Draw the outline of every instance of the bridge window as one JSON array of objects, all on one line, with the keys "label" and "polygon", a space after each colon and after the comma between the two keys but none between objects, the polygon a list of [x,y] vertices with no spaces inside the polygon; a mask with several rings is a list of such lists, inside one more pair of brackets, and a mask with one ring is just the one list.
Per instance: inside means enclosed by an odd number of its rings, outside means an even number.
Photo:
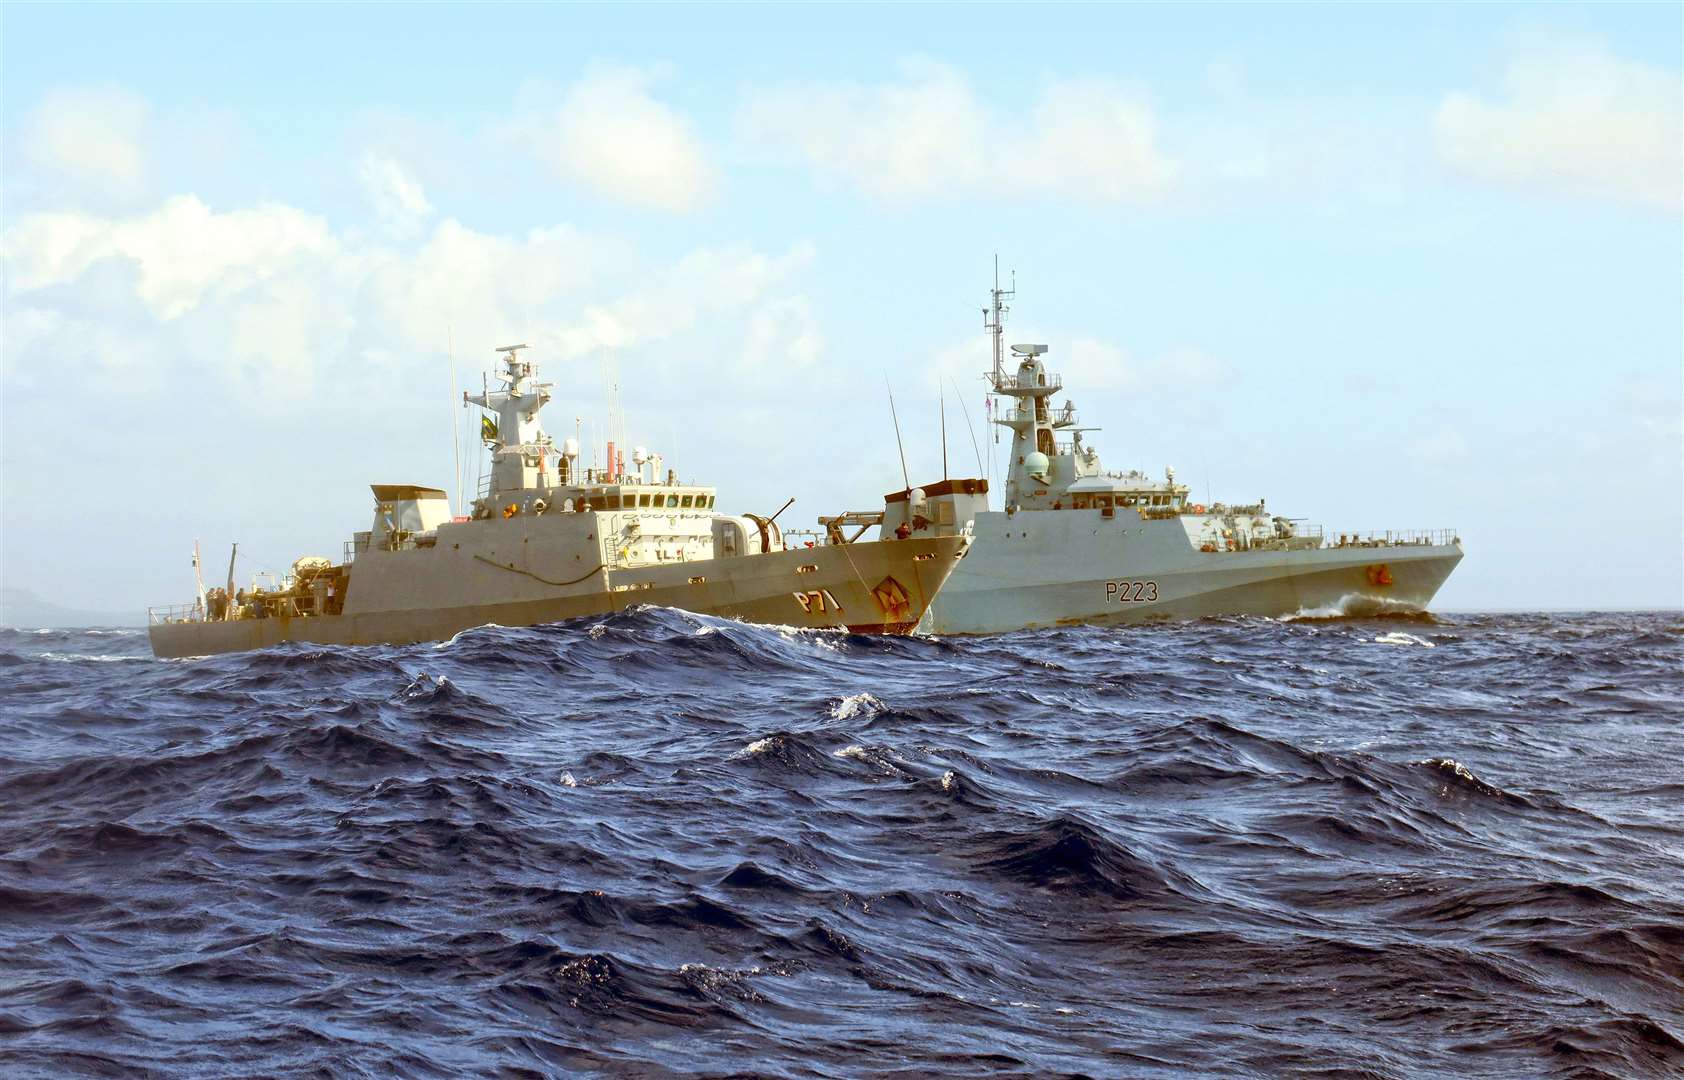
[{"label": "bridge window", "polygon": [[679,505],[679,498],[677,494],[669,494],[666,498],[666,504],[667,508],[677,508]]},{"label": "bridge window", "polygon": [[687,494],[682,496],[680,504],[681,508],[692,508],[693,504],[693,497]]}]

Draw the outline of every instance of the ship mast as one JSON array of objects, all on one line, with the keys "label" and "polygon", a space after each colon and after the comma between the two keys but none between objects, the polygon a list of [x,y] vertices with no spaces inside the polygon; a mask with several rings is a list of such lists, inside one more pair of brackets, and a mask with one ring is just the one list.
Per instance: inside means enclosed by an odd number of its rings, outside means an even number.
[{"label": "ship mast", "polygon": [[991,336],[992,360],[992,383],[996,390],[1000,389],[1004,377],[1003,362],[1003,329],[1004,317],[1010,309],[1005,301],[1015,299],[1015,271],[1012,272],[1011,286],[1004,290],[1000,288],[998,276],[998,257],[995,256],[995,266],[994,285],[991,291],[991,307],[984,310],[984,328]]},{"label": "ship mast", "polygon": [[536,365],[519,359],[519,352],[529,346],[522,344],[497,348],[506,369],[497,376],[505,385],[503,390],[482,392],[479,396],[464,395],[464,405],[475,405],[497,413],[496,434],[486,440],[492,456],[492,496],[535,490],[545,473],[544,460],[551,451],[551,440],[545,433],[538,416],[551,398],[552,383],[535,383]]}]

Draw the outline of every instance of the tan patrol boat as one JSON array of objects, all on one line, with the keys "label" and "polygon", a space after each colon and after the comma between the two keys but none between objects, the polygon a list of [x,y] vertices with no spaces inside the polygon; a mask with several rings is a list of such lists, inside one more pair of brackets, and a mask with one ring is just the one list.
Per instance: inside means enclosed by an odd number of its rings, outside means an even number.
[{"label": "tan patrol boat", "polygon": [[482,416],[482,434],[493,464],[470,514],[454,517],[445,491],[411,484],[375,484],[372,528],[352,536],[339,563],[321,556],[298,559],[286,577],[236,590],[232,556],[226,586],[206,590],[201,577],[195,602],[149,611],[150,642],[157,657],[193,656],[255,649],[290,641],[343,645],[398,644],[447,639],[461,630],[487,624],[526,626],[651,604],[768,624],[890,635],[912,632],[969,543],[962,535],[786,547],[775,517],[716,513],[714,488],[680,482],[658,455],[634,449],[631,470],[610,442],[604,468],[582,468],[577,438],[556,445],[538,419],[552,395],[518,345],[501,348],[503,388],[463,399],[495,414]]}]

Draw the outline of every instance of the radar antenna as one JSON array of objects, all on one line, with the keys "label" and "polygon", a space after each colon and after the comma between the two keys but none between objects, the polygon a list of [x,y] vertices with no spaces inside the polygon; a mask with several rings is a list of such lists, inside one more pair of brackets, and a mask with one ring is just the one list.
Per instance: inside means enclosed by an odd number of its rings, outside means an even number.
[{"label": "radar antenna", "polygon": [[504,355],[504,363],[508,371],[508,375],[499,377],[507,381],[511,380],[511,386],[522,377],[526,365],[518,359],[519,351],[530,347],[527,343],[499,347],[494,350]]}]

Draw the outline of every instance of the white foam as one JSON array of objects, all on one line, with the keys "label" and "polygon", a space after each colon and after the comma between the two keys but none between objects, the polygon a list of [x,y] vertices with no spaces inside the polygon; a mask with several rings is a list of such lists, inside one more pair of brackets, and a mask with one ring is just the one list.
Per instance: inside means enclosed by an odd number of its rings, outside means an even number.
[{"label": "white foam", "polygon": [[462,635],[485,629],[500,629],[505,627],[493,622],[489,622],[475,627],[471,627],[458,631],[446,640],[432,645],[436,649],[442,649],[447,648],[456,643]]},{"label": "white foam", "polygon": [[884,702],[867,692],[845,696],[833,707],[831,714],[834,719],[846,720],[862,713],[874,713],[884,710]]},{"label": "white foam", "polygon": [[840,758],[865,761],[870,760],[870,755],[866,748],[860,745],[852,744],[834,752],[833,756]]},{"label": "white foam", "polygon": [[1420,763],[1439,768],[1450,768],[1455,775],[1464,780],[1476,783],[1482,783],[1470,770],[1456,760],[1448,758],[1440,759],[1426,759]]},{"label": "white foam", "polygon": [[750,743],[745,747],[741,753],[747,755],[755,755],[763,752],[771,748],[775,742],[775,736],[769,736]]},{"label": "white foam", "polygon": [[560,783],[564,786],[571,788],[577,788],[577,782],[570,771],[563,771],[560,778]]},{"label": "white foam", "polygon": [[941,779],[941,785],[944,791],[952,791],[956,789],[958,785],[958,780],[954,770],[945,771]]},{"label": "white foam", "polygon": [[1435,648],[1434,643],[1412,634],[1400,631],[1394,631],[1378,636],[1373,640],[1377,643],[1393,645],[1416,646],[1427,648]]},{"label": "white foam", "polygon": [[75,653],[61,653],[49,651],[38,654],[40,659],[57,662],[134,662],[150,660],[152,657],[128,656],[117,656]]},{"label": "white foam", "polygon": [[1281,616],[1281,621],[1309,620],[1394,614],[1419,614],[1425,609],[1419,605],[1360,593],[1347,593],[1332,603],[1315,607],[1303,608],[1292,614]]},{"label": "white foam", "polygon": [[803,628],[778,624],[764,627],[777,633],[780,638],[788,642],[809,645],[817,649],[832,652],[840,652],[840,642],[846,632],[840,628],[825,627]]}]

